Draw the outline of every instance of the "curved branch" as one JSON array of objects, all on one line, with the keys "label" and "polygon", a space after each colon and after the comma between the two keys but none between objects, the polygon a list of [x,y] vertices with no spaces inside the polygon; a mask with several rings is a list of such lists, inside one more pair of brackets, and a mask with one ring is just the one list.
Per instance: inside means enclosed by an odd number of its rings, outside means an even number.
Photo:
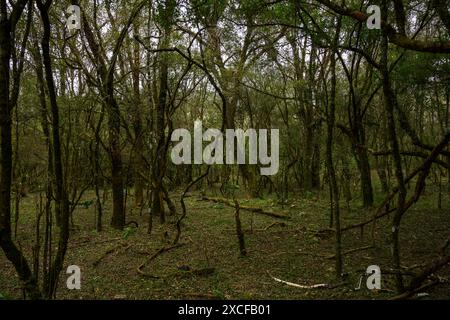
[{"label": "curved branch", "polygon": [[[384,21],[381,21],[381,25],[387,31],[389,42],[405,49],[422,52],[439,53],[450,53],[450,41],[440,40],[435,41],[421,40],[410,39],[405,35],[396,31],[394,27]],[[327,7],[336,13],[341,15],[350,17],[362,23],[368,19],[369,15],[363,12],[338,5],[329,0],[315,0],[318,2]]]}]

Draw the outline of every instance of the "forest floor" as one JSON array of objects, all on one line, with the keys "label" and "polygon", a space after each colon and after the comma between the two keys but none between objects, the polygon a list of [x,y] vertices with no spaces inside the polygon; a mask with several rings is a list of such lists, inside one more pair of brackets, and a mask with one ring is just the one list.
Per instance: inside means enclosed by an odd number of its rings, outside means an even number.
[{"label": "forest floor", "polygon": [[[245,235],[245,242],[248,253],[247,257],[240,257],[235,226],[234,208],[202,199],[200,192],[194,192],[186,199],[187,215],[182,224],[181,246],[161,253],[142,267],[143,276],[137,271],[138,267],[163,247],[169,247],[176,232],[174,222],[177,218],[168,216],[168,223],[162,225],[155,219],[152,236],[147,235],[147,214],[136,209],[128,209],[127,221],[134,220],[140,224],[138,228],[129,227],[122,232],[109,228],[111,199],[105,205],[104,230],[100,234],[94,230],[94,206],[76,208],[74,215],[75,227],[71,234],[65,265],[79,265],[82,273],[82,290],[67,290],[66,284],[67,275],[62,271],[57,294],[58,299],[316,299],[386,299],[395,295],[394,277],[385,271],[390,269],[389,218],[385,217],[377,222],[372,242],[372,224],[366,227],[362,235],[359,228],[343,233],[343,250],[375,245],[368,249],[344,255],[345,284],[335,282],[334,260],[327,257],[334,254],[334,234],[315,232],[329,227],[329,207],[326,193],[305,195],[301,198],[290,198],[288,205],[282,206],[273,198],[257,199],[239,199],[241,205],[259,207],[265,210],[287,215],[291,218],[284,220],[242,210],[240,214]],[[402,264],[406,266],[421,265],[438,256],[438,249],[449,235],[450,225],[450,200],[448,194],[442,197],[442,209],[437,209],[437,190],[429,186],[421,200],[409,210],[403,219],[401,233]],[[33,244],[36,206],[38,195],[30,194],[22,200],[17,242],[31,260],[31,248]],[[22,294],[15,270],[0,251],[0,297],[14,299],[21,298]],[[350,211],[345,203],[341,204],[342,226],[362,221],[373,216],[373,209],[362,209],[359,200],[350,202]],[[361,275],[369,265],[379,265],[382,273],[382,290],[367,290],[363,279],[361,290],[356,290]],[[438,299],[450,299],[450,284],[446,283],[427,290],[427,298]],[[333,288],[302,289],[275,281],[273,277],[303,285],[325,284],[338,285]],[[179,202],[180,192],[171,192],[172,198],[180,214]],[[450,265],[440,271],[439,275],[448,278],[450,274]],[[83,200],[93,200],[93,193],[87,193]],[[377,202],[381,201],[382,195],[377,195]]]}]

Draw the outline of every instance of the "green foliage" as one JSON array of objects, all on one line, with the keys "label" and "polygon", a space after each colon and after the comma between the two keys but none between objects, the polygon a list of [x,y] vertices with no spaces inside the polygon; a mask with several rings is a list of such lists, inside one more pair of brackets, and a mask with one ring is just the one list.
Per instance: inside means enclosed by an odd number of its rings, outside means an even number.
[{"label": "green foliage", "polygon": [[81,206],[85,209],[89,209],[91,205],[92,206],[94,204],[94,200],[86,200],[88,201],[80,202],[79,205]]},{"label": "green foliage", "polygon": [[228,4],[228,0],[192,0],[192,5],[196,18],[201,21],[211,21],[215,22],[222,16]]},{"label": "green foliage", "polygon": [[122,233],[122,236],[125,240],[128,239],[128,238],[136,233],[136,228],[129,226],[125,228]]},{"label": "green foliage", "polygon": [[224,204],[220,203],[217,203],[213,205],[213,208],[216,209],[223,209],[225,208]]},{"label": "green foliage", "polygon": [[314,192],[308,191],[308,190],[304,192],[304,197],[307,199],[311,199],[315,197],[315,196]]},{"label": "green foliage", "polygon": [[394,74],[394,79],[396,79],[403,82],[403,79],[408,78],[408,83],[412,85],[425,85],[434,81],[437,79],[450,75],[450,64],[448,55],[440,55],[416,52],[408,52],[399,62]]},{"label": "green foliage", "polygon": [[220,299],[224,299],[226,298],[224,292],[218,288],[214,288],[213,290],[212,288],[213,295]]}]

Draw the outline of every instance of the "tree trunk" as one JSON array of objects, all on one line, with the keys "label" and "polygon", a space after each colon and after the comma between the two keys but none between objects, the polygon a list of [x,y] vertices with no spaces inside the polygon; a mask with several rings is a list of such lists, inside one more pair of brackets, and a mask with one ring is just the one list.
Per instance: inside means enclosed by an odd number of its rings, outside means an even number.
[{"label": "tree trunk", "polygon": [[[1,138],[0,143],[1,153],[0,164],[0,245],[7,258],[14,266],[21,282],[24,284],[25,291],[31,299],[37,299],[41,297],[38,285],[32,273],[26,258],[13,242],[11,236],[11,194],[12,172],[12,148],[11,125],[10,83],[10,76],[9,72],[11,55],[11,33],[14,33],[11,29],[11,22],[7,16],[6,9],[7,5],[5,0],[1,0],[0,8],[5,8],[5,12],[2,10],[0,18],[0,134]],[[26,3],[26,1],[21,8],[19,4],[14,5],[14,9],[18,15],[17,20],[21,14]]]},{"label": "tree trunk", "polygon": [[124,229],[125,221],[124,194],[123,172],[122,159],[120,143],[120,110],[114,97],[113,88],[108,85],[106,87],[105,107],[108,111],[109,147],[109,153],[111,161],[111,177],[112,185],[113,207],[113,211],[111,221],[111,226],[116,229],[120,230]]},{"label": "tree trunk", "polygon": [[45,285],[45,294],[47,298],[53,298],[55,294],[59,275],[62,269],[67,248],[69,236],[69,217],[70,215],[69,204],[64,182],[61,145],[60,136],[59,109],[57,103],[50,53],[50,43],[51,29],[48,11],[53,1],[47,1],[45,5],[39,0],[37,2],[44,28],[42,40],[42,55],[46,81],[50,103],[52,119],[52,131],[53,161],[55,180],[55,199],[56,203],[55,214],[59,223],[60,230],[58,243],[58,247],[55,259],[50,268],[48,281]]},{"label": "tree trunk", "polygon": [[[141,112],[140,82],[140,48],[139,43],[135,40],[133,50],[132,76],[133,88],[133,95],[134,101],[132,113],[133,121],[134,135],[135,139],[134,144],[134,184],[135,206],[142,206],[143,202],[144,186],[144,182],[141,175],[145,167],[142,158],[143,146],[144,148],[143,138]],[[139,25],[136,21],[133,26],[133,32],[136,36],[139,31]]]},{"label": "tree trunk", "polygon": [[336,61],[335,56],[339,37],[341,21],[338,18],[336,34],[334,40],[334,46],[331,61],[331,90],[329,108],[327,108],[327,131],[326,152],[327,168],[329,176],[330,190],[332,202],[330,203],[335,232],[335,268],[336,278],[340,278],[342,275],[342,269],[341,238],[340,213],[339,202],[339,193],[333,159],[333,141],[335,122],[336,96]]},{"label": "tree trunk", "polygon": [[356,148],[357,158],[358,167],[360,172],[361,178],[361,189],[363,201],[363,207],[367,208],[373,205],[373,191],[371,175],[371,170],[367,151],[365,148],[361,148],[357,146]]},{"label": "tree trunk", "polygon": [[[392,151],[395,167],[395,174],[399,189],[397,201],[397,206],[392,223],[392,255],[394,267],[397,270],[401,270],[399,235],[400,222],[405,209],[406,190],[403,175],[401,158],[395,125],[394,112],[395,97],[391,86],[388,65],[388,37],[386,32],[384,29],[381,48],[381,64],[380,62],[383,85],[383,97],[387,118],[387,124]],[[405,289],[402,274],[396,272],[396,285],[398,293],[402,293]],[[387,0],[383,0],[382,5],[382,19],[386,21],[388,7]]]},{"label": "tree trunk", "polygon": [[154,180],[153,184],[153,200],[151,213],[155,216],[159,216],[161,224],[165,223],[165,217],[163,197],[163,180],[165,173],[166,151],[165,123],[166,101],[168,86],[168,67],[164,52],[161,60],[159,97],[156,110],[156,131],[158,142],[157,141],[156,158],[154,164],[153,176]]}]

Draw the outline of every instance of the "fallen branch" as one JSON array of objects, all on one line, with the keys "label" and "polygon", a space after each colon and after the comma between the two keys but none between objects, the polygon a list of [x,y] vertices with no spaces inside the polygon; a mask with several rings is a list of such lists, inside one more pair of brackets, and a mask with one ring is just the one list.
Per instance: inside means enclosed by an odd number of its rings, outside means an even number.
[{"label": "fallen branch", "polygon": [[189,297],[197,298],[208,299],[220,300],[223,298],[221,297],[213,294],[205,293],[187,293],[186,296]]},{"label": "fallen branch", "polygon": [[[392,208],[394,209],[386,210],[378,214],[377,214],[373,217],[372,218],[362,222],[347,226],[342,228],[341,231],[345,231],[360,227],[364,227],[365,225],[369,224],[374,221],[379,219],[397,210],[397,208]],[[385,206],[385,204],[383,204],[381,207]]]},{"label": "fallen branch", "polygon": [[[341,255],[345,255],[360,251],[370,249],[374,247],[370,245],[369,246],[365,246],[352,249],[348,250],[347,250],[341,253]],[[333,259],[335,258],[335,254],[325,257],[328,259]]]},{"label": "fallen branch", "polygon": [[[122,243],[118,245],[109,249],[105,252],[95,261],[94,261],[92,265],[95,267],[97,267],[102,260],[107,256],[117,251],[127,243]],[[131,243],[124,248],[122,249],[125,251],[131,247],[132,245]]]},{"label": "fallen branch", "polygon": [[308,289],[325,288],[329,288],[330,286],[330,285],[325,283],[312,285],[303,285],[290,282],[283,280],[280,279],[273,276],[268,272],[269,276],[274,280],[276,281],[287,285],[290,286],[303,289]]},{"label": "fallen branch", "polygon": [[207,276],[214,273],[216,268],[212,268],[208,267],[209,268],[193,269],[184,271],[180,271],[180,270],[164,275],[156,275],[145,273],[141,271],[138,271],[141,275],[147,278],[159,279],[178,278],[186,278],[194,276]]},{"label": "fallen branch", "polygon": [[440,283],[439,279],[430,283],[423,285],[420,287],[413,290],[407,291],[403,293],[390,298],[388,299],[391,300],[400,300],[408,298],[415,294],[430,288]]},{"label": "fallen branch", "polygon": [[[240,205],[240,209],[243,210],[261,214],[281,219],[290,219],[290,217],[286,215],[280,214],[274,212],[266,211],[261,208],[260,208],[245,206]],[[220,198],[212,198],[204,196],[202,196],[202,200],[211,201],[211,202],[220,203],[227,205],[227,206],[235,208],[235,204],[230,201],[226,199]]]},{"label": "fallen branch", "polygon": [[[256,232],[263,232],[268,230],[274,227],[275,226],[279,225],[284,227],[288,225],[287,224],[283,222],[274,222],[270,224],[263,228],[249,229],[242,230],[244,234],[245,233],[249,233],[250,234]],[[225,231],[234,232],[237,230],[235,229],[222,229]],[[274,231],[277,232],[281,232],[285,230],[277,230],[279,231]],[[293,231],[291,230],[286,230],[289,231]]]},{"label": "fallen branch", "polygon": [[156,251],[156,252],[140,265],[138,266],[137,271],[137,272],[143,276],[147,277],[156,278],[160,278],[149,274],[148,274],[142,271],[142,270],[146,264],[152,261],[161,254],[163,253],[179,247],[185,244],[183,243],[179,243],[174,245],[162,247]]},{"label": "fallen branch", "polygon": [[192,276],[206,276],[214,273],[215,272],[215,268],[209,267],[205,268],[197,269],[193,269],[185,271],[178,271],[168,275],[164,278],[173,277],[180,278],[184,278]]},{"label": "fallen branch", "polygon": [[272,223],[261,230],[265,231],[277,225],[279,225],[285,227],[286,225],[286,223],[282,222],[274,222]]},{"label": "fallen branch", "polygon": [[120,237],[113,238],[100,240],[96,241],[93,241],[89,238],[78,242],[74,242],[70,245],[73,246],[88,244],[92,245],[94,244],[98,244],[115,241],[124,239],[123,238],[122,236]]},{"label": "fallen branch", "polygon": [[416,277],[412,279],[410,284],[408,288],[409,291],[413,291],[413,290],[421,285],[429,276],[438,271],[443,267],[448,264],[450,263],[450,254],[445,255],[447,256],[441,256],[427,264],[423,270]]}]

